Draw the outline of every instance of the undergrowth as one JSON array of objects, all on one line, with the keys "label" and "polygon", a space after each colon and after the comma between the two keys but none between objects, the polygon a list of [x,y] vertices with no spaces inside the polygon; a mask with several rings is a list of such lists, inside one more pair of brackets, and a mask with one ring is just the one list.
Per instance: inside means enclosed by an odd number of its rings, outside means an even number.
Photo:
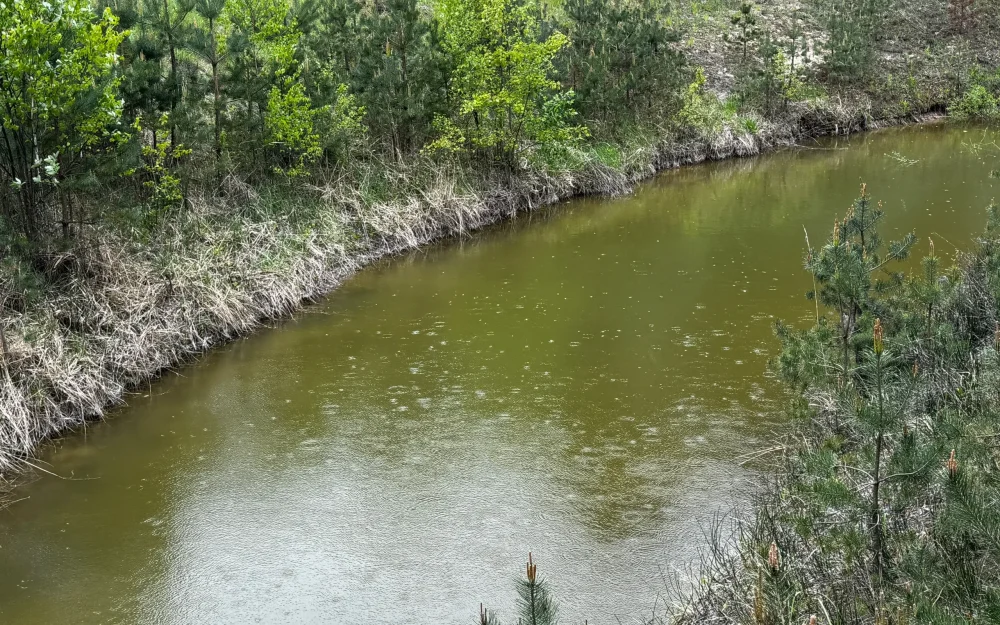
[{"label": "undergrowth", "polygon": [[990,224],[978,244],[952,267],[943,267],[931,241],[924,250],[920,270],[908,275],[892,272],[891,263],[915,248],[912,237],[884,245],[877,236],[881,210],[868,200],[865,192],[823,246],[809,251],[805,265],[814,275],[819,290],[812,294],[833,310],[802,332],[778,325],[782,351],[775,368],[798,393],[796,425],[767,455],[775,467],[753,498],[752,513],[728,517],[716,523],[698,573],[699,581],[677,613],[676,623],[834,624],[891,623],[1000,623],[1000,448],[1000,312],[996,306],[1000,292],[1000,223],[995,206],[990,208]]}]

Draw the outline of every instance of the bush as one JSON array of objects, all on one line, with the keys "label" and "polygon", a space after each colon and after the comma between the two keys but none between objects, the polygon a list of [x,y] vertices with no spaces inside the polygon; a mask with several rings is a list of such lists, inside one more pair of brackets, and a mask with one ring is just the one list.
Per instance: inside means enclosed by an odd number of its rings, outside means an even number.
[{"label": "bush", "polygon": [[713,134],[721,131],[725,122],[733,118],[735,111],[728,107],[714,94],[705,89],[706,80],[703,69],[697,68],[695,75],[695,79],[686,89],[682,97],[683,105],[676,118],[683,128],[693,129],[703,134]]},{"label": "bush", "polygon": [[955,119],[961,121],[988,121],[1000,119],[1000,100],[984,86],[980,84],[976,84],[967,91],[959,98],[953,102],[949,108],[950,115]]},{"label": "bush", "polygon": [[797,413],[803,419],[779,448],[785,455],[780,469],[756,499],[756,515],[736,518],[730,543],[715,534],[700,587],[676,623],[838,623],[846,625],[894,624],[999,623],[1000,615],[1000,441],[997,437],[1000,411],[1000,281],[1000,219],[992,206],[986,234],[957,267],[945,269],[930,240],[918,269],[908,276],[888,270],[888,260],[902,260],[916,243],[911,235],[896,243],[882,244],[878,232],[883,210],[863,192],[823,245],[807,249],[805,264],[815,286],[809,297],[820,300],[815,327],[799,331],[779,323],[777,333],[783,348],[774,368],[799,394]]},{"label": "bush", "polygon": [[868,75],[874,67],[873,61],[878,40],[884,35],[885,18],[890,4],[889,0],[812,0],[809,4],[813,18],[825,36],[821,44],[823,55],[823,69],[829,78],[838,83],[857,83]]}]

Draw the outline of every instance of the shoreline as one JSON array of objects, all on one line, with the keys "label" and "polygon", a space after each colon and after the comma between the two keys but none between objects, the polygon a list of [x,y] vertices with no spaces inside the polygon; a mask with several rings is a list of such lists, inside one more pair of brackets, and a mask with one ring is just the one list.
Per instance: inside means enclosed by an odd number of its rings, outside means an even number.
[{"label": "shoreline", "polygon": [[[385,225],[379,237],[349,249],[336,237],[338,203],[324,215],[335,222],[330,232],[310,234],[283,268],[246,275],[247,265],[272,248],[254,249],[261,240],[277,246],[287,243],[288,233],[275,232],[275,223],[259,223],[260,232],[249,234],[239,256],[222,265],[240,276],[196,276],[191,281],[156,274],[156,267],[129,257],[123,241],[97,239],[94,256],[83,263],[90,270],[124,264],[126,269],[76,284],[75,292],[59,293],[13,320],[6,320],[9,355],[0,370],[0,475],[12,489],[42,443],[74,432],[87,423],[103,418],[109,408],[125,403],[129,394],[160,376],[186,366],[206,352],[246,336],[266,324],[286,317],[336,290],[344,280],[371,263],[445,239],[460,236],[517,215],[575,197],[602,195],[612,197],[632,192],[637,184],[667,170],[712,161],[753,156],[797,145],[799,141],[837,135],[843,136],[886,128],[938,122],[946,116],[934,111],[901,119],[875,120],[862,108],[848,109],[842,106],[836,110],[804,110],[796,117],[765,125],[760,132],[736,134],[729,126],[710,137],[697,137],[687,142],[665,141],[634,157],[635,163],[618,168],[591,166],[587,171],[550,174],[527,171],[487,182],[473,194],[457,190],[453,179],[444,178],[421,197],[405,201],[417,207],[407,213],[402,206],[382,207],[395,222]],[[45,341],[29,345],[23,338],[30,328],[32,312],[55,320]],[[223,294],[200,282],[217,278],[233,285]],[[93,310],[71,310],[77,297],[94,301]],[[223,296],[236,298],[215,309],[210,305]],[[74,337],[81,341],[80,354],[72,355]],[[127,302],[124,311],[114,310],[115,302]],[[254,191],[240,189],[251,202]]]}]

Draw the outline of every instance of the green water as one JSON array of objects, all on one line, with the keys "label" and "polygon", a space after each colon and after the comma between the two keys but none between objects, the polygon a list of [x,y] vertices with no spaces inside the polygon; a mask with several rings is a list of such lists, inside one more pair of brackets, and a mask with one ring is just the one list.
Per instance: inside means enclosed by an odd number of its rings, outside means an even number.
[{"label": "green water", "polygon": [[705,165],[663,174],[628,198],[572,201],[475,235],[391,260],[359,273],[323,303],[155,383],[106,421],[54,444],[42,455],[49,472],[14,493],[21,501],[0,513],[0,623],[338,623],[471,623],[481,601],[509,616],[515,578],[530,549],[560,601],[564,622],[627,623],[650,614],[669,577],[692,563],[712,514],[744,500],[752,476],[740,457],[768,445],[770,434],[783,424],[784,391],[765,371],[776,347],[770,326],[776,317],[803,324],[815,313],[803,294],[811,285],[801,269],[804,225],[816,243],[824,237],[865,180],[887,209],[887,238],[911,229],[934,238],[939,254],[967,246],[985,222],[984,207],[997,190],[1000,155],[977,154],[966,144],[983,139],[982,130],[926,127],[881,132],[756,159]]}]

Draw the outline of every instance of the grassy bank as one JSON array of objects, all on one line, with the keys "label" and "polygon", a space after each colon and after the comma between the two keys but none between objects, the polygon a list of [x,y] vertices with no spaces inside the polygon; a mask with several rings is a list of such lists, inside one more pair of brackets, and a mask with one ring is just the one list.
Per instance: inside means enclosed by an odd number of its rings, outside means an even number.
[{"label": "grassy bank", "polygon": [[[69,67],[80,75],[46,75],[52,64],[31,50],[13,50],[56,90],[32,95],[66,111],[54,117],[11,105],[4,120],[13,149],[5,153],[0,228],[0,473],[11,476],[41,441],[93,419],[155,375],[327,293],[345,276],[377,258],[468,231],[532,208],[579,194],[621,194],[659,170],[709,159],[749,156],[814,137],[918,121],[950,109],[970,117],[998,115],[997,32],[992,15],[956,24],[945,1],[887,4],[876,13],[857,13],[858,25],[882,24],[893,36],[858,33],[850,45],[874,45],[875,55],[841,59],[830,38],[839,26],[823,20],[826,5],[664,4],[641,8],[602,2],[573,2],[557,10],[535,3],[394,5],[384,14],[358,3],[270,4],[271,27],[246,32],[240,0],[217,6],[167,3],[165,12],[138,3],[115,5],[96,18],[85,3],[74,5],[79,20],[93,19],[92,39],[72,37],[90,64]],[[24,13],[3,18],[26,29],[60,23],[43,15],[52,5],[27,5]],[[438,27],[450,24],[476,44],[483,66],[465,67],[465,41],[439,40]],[[337,51],[326,48],[334,8],[352,17]],[[480,31],[491,5],[517,35]],[[624,23],[647,35],[622,35],[622,48],[601,47]],[[500,86],[485,79],[501,65],[520,77]],[[398,71],[401,57],[429,72],[419,80]],[[73,87],[76,99],[64,102],[54,95]],[[405,94],[389,102],[377,99],[378,93]]]},{"label": "grassy bank", "polygon": [[346,276],[373,261],[444,237],[459,236],[488,224],[569,197],[588,194],[619,195],[630,191],[635,183],[663,169],[702,161],[754,155],[834,131],[858,131],[920,118],[876,122],[865,111],[839,108],[821,112],[833,124],[810,126],[816,111],[809,108],[797,122],[770,123],[754,134],[725,127],[712,135],[626,148],[616,146],[616,159],[609,164],[581,150],[578,164],[564,172],[523,171],[482,176],[459,167],[443,168],[428,162],[355,173],[354,180],[337,179],[314,185],[287,184],[254,187],[231,176],[209,195],[191,196],[192,210],[141,236],[112,226],[89,229],[80,245],[58,257],[50,280],[36,288],[22,310],[6,318],[6,355],[0,387],[0,469],[17,469],[19,458],[28,458],[41,440],[74,428],[125,398],[127,392],[160,373],[272,320],[289,315],[304,304],[332,290]]}]

